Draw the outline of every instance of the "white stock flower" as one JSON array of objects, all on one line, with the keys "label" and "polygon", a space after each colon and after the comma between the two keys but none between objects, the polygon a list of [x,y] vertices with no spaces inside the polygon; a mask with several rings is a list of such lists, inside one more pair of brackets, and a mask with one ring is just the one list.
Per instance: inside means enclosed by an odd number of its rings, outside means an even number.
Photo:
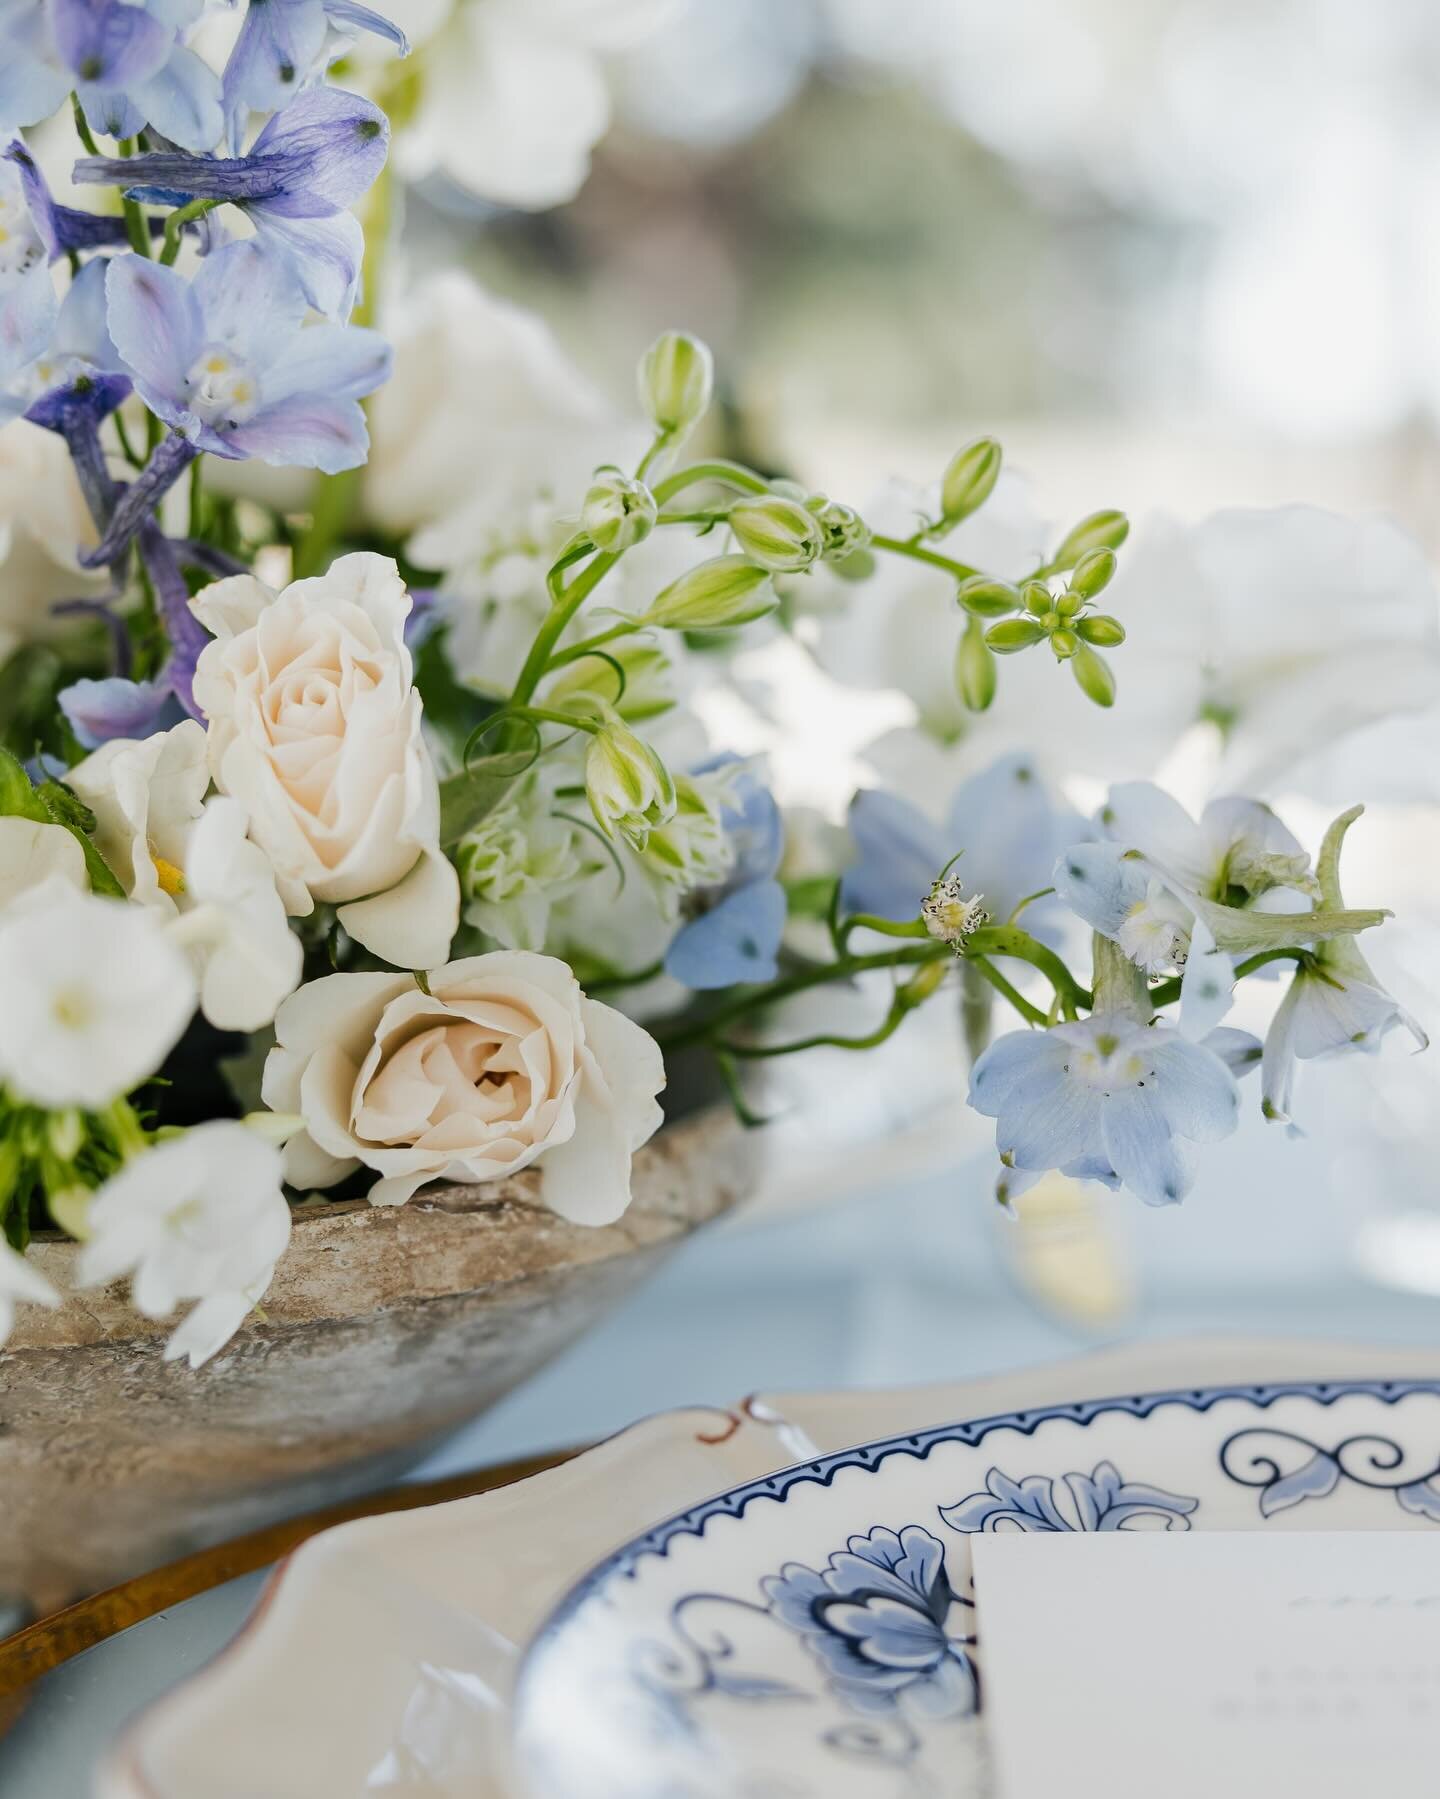
[{"label": "white stock flower", "polygon": [[140,740],[117,738],[102,745],[70,771],[66,781],[96,816],[95,843],[132,900],[168,922],[178,914],[189,835],[202,810],[210,782],[205,729],[196,720],[187,720],[171,729]]},{"label": "white stock flower", "polygon": [[417,967],[444,957],[458,924],[459,889],[455,871],[439,849],[439,787],[422,731],[422,710],[403,633],[411,602],[392,560],[359,552],[338,559],[324,576],[294,582],[278,595],[251,576],[235,576],[203,590],[191,604],[217,640],[202,651],[195,678],[195,698],[209,721],[208,756],[215,785],[245,808],[251,837],[265,850],[288,913],[306,917],[321,902],[337,904],[340,923],[362,945],[396,966]]},{"label": "white stock flower", "polygon": [[171,1337],[165,1359],[186,1355],[194,1368],[222,1347],[266,1289],[290,1237],[290,1211],[281,1189],[281,1153],[238,1122],[219,1120],[197,1126],[133,1159],[94,1193],[86,1220],[87,1237],[77,1260],[77,1283],[83,1287],[103,1286],[128,1274],[133,1303],[147,1318],[166,1318],[186,1301],[200,1301]]},{"label": "white stock flower", "polygon": [[377,10],[407,28],[415,45],[413,69],[401,68],[419,90],[413,113],[397,131],[394,155],[400,174],[413,181],[440,170],[467,192],[507,205],[538,210],[572,199],[588,175],[590,151],[608,128],[612,108],[601,55],[627,48],[654,30],[670,10],[670,0],[448,0],[383,0]]},{"label": "white stock flower", "polygon": [[[473,542],[504,523],[531,495],[548,494],[578,504],[598,461],[628,452],[624,430],[595,386],[575,367],[541,316],[492,294],[466,274],[448,272],[428,280],[399,302],[385,322],[394,345],[394,373],[368,404],[372,448],[365,475],[367,514],[391,532],[406,533],[436,521],[469,518],[468,534]],[[449,568],[456,558],[431,544],[417,559],[424,567]]]},{"label": "white stock flower", "polygon": [[96,843],[134,902],[147,908],[170,927],[170,936],[188,951],[200,977],[200,1004],[206,1018],[223,1030],[254,1030],[270,1022],[281,999],[299,983],[302,955],[300,943],[289,927],[268,857],[257,844],[246,841],[246,817],[238,802],[223,798],[204,803],[210,781],[205,730],[189,719],[173,729],[139,741],[119,739],[107,743],[70,772],[69,783],[96,815]]},{"label": "white stock flower", "polygon": [[17,1303],[37,1304],[52,1309],[60,1305],[60,1296],[45,1276],[28,1260],[0,1237],[0,1348],[4,1345],[14,1328]]},{"label": "white stock flower", "polygon": [[186,850],[184,905],[170,935],[194,955],[200,968],[200,1006],[206,1017],[221,1029],[249,1031],[270,1023],[280,1002],[299,984],[304,956],[299,939],[290,928],[269,861],[261,848],[246,838],[246,816],[236,800],[220,797],[211,800],[191,833]]},{"label": "white stock flower", "polygon": [[49,879],[58,879],[78,891],[87,891],[89,883],[83,850],[73,833],[60,826],[15,816],[0,816],[0,915],[14,902]]},{"label": "white stock flower", "polygon": [[1130,629],[1120,693],[1142,682],[1170,711],[1175,734],[1203,714],[1219,721],[1226,740],[1220,783],[1262,789],[1286,778],[1302,759],[1326,750],[1335,739],[1386,715],[1418,710],[1440,697],[1440,637],[1433,575],[1423,548],[1391,521],[1378,517],[1349,518],[1309,506],[1293,505],[1263,510],[1223,510],[1188,529],[1163,519],[1148,521],[1125,548],[1105,603]]},{"label": "white stock flower", "polygon": [[267,1061],[263,1091],[266,1104],[277,1111],[302,1114],[307,1128],[286,1144],[286,1177],[299,1186],[329,1186],[360,1163],[382,1175],[369,1196],[374,1204],[399,1204],[433,1180],[480,1181],[509,1175],[539,1161],[544,1203],[572,1221],[602,1225],[621,1215],[630,1201],[630,1157],[661,1122],[656,1096],[666,1079],[660,1051],[648,1034],[620,1013],[585,996],[569,967],[554,957],[500,950],[434,970],[427,976],[428,994],[411,976],[339,973],[304,986],[282,1006],[276,1020],[277,1046]]},{"label": "white stock flower", "polygon": [[195,1005],[195,981],[187,960],[155,918],[139,907],[77,891],[62,878],[53,878],[10,907],[0,924],[0,1076],[18,1096],[43,1106],[101,1109],[154,1074],[185,1028]]},{"label": "white stock flower", "polygon": [[580,832],[569,820],[552,815],[544,788],[537,783],[498,806],[456,845],[456,862],[465,901],[464,919],[505,948],[539,952],[545,948],[551,908],[591,870],[595,858],[585,854]]},{"label": "white stock flower", "polygon": [[52,602],[101,593],[108,586],[108,576],[81,570],[77,556],[95,542],[95,532],[66,447],[58,435],[21,419],[10,422],[0,434],[0,661],[22,644],[51,639],[73,628],[73,621],[51,612]]}]

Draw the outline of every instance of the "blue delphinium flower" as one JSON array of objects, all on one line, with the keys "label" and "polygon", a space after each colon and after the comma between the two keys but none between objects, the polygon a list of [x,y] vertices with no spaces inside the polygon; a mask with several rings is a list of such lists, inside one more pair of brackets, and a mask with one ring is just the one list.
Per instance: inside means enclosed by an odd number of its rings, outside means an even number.
[{"label": "blue delphinium flower", "polygon": [[362,226],[346,209],[367,191],[383,168],[390,140],[386,115],[368,100],[341,90],[317,86],[267,122],[247,155],[230,158],[195,158],[172,152],[154,152],[131,158],[89,157],[76,162],[76,182],[123,186],[135,199],[179,206],[197,198],[229,202],[245,212],[255,226],[258,242],[290,262],[309,303],[328,317],[344,321],[349,316],[358,295],[364,248]]},{"label": "blue delphinium flower", "polygon": [[[776,876],[783,850],[783,824],[779,808],[767,788],[750,772],[739,773],[732,789],[733,803],[723,808],[720,818],[734,857],[724,881],[686,896],[692,915],[674,937],[663,961],[667,974],[694,990],[707,990],[774,979],[786,915],[786,895]],[[707,763],[696,773],[704,773],[738,760],[730,755]]]},{"label": "blue delphinium flower", "polygon": [[133,138],[148,124],[187,150],[205,153],[218,142],[224,125],[219,78],[181,42],[181,34],[204,13],[204,0],[0,0],[0,123],[11,127],[36,123],[54,113],[74,88],[92,129],[118,139]]},{"label": "blue delphinium flower", "polygon": [[1239,1094],[1233,1072],[1217,1049],[1188,1041],[1170,1025],[1146,1025],[1121,1014],[1096,1013],[1087,1019],[1037,1031],[1017,1031],[1000,1037],[979,1058],[971,1074],[970,1103],[979,1113],[997,1119],[996,1145],[1004,1165],[1024,1171],[1089,1170],[1100,1162],[1147,1204],[1178,1203],[1193,1186],[1194,1170],[1183,1140],[1210,1143],[1232,1134],[1238,1121]]},{"label": "blue delphinium flower", "polygon": [[98,424],[129,394],[131,383],[123,372],[106,327],[104,259],[87,263],[71,284],[62,303],[58,298],[47,266],[39,261],[0,287],[0,425],[20,415],[63,436],[69,446],[92,514],[100,526],[108,515],[112,486],[98,438]]},{"label": "blue delphinium flower", "polygon": [[[1262,1112],[1271,1121],[1284,1123],[1295,1133],[1292,1112],[1299,1061],[1350,1053],[1378,1054],[1383,1038],[1397,1025],[1407,1030],[1418,1050],[1428,1047],[1428,1037],[1418,1022],[1385,990],[1351,936],[1316,942],[1306,960],[1300,964],[1265,1036],[1262,1075]],[[1364,808],[1355,807],[1340,816],[1327,833],[1316,870],[1322,905],[1339,909],[1344,904],[1339,881],[1339,856],[1346,832]]]},{"label": "blue delphinium flower", "polygon": [[[959,871],[973,896],[983,896],[989,916],[1004,919],[1021,899],[1049,885],[1056,855],[1085,832],[1083,823],[1071,809],[1052,800],[1030,757],[1019,753],[1005,756],[961,784],[952,797],[943,824],[938,825],[907,800],[880,790],[862,790],[852,804],[849,822],[858,857],[842,878],[842,900],[847,909],[900,921],[914,918],[941,869],[963,850]],[[1026,927],[1042,936],[1059,909],[1040,900],[1025,915]]]},{"label": "blue delphinium flower", "polygon": [[359,327],[322,324],[305,327],[306,297],[288,266],[252,241],[226,245],[205,259],[192,281],[153,261],[129,254],[112,260],[107,282],[109,328],[121,359],[148,407],[174,429],[159,445],[142,475],[123,492],[103,543],[86,560],[91,567],[111,561],[192,459],[203,450],[234,461],[254,457],[275,465],[317,468],[330,475],[362,464],[369,444],[360,400],[387,378],[390,349],[379,333]]},{"label": "blue delphinium flower", "polygon": [[793,1562],[760,1584],[775,1617],[801,1636],[827,1676],[832,1692],[852,1709],[872,1715],[900,1714],[916,1721],[966,1715],[976,1710],[978,1686],[970,1653],[974,1639],[956,1628],[968,1618],[947,1577],[943,1545],[925,1529],[911,1524],[898,1533],[882,1527],[850,1538],[846,1550],[832,1554],[823,1573]]},{"label": "blue delphinium flower", "polygon": [[58,692],[58,702],[79,743],[89,751],[114,738],[142,739],[181,723],[186,715],[167,678],[138,682],[117,675],[99,679],[80,679]]},{"label": "blue delphinium flower", "polygon": [[264,4],[250,5],[225,69],[222,86],[230,147],[237,149],[248,112],[274,112],[284,108],[323,61],[329,28],[369,32],[387,40],[402,57],[410,52],[405,33],[391,21],[352,0],[265,0]]}]

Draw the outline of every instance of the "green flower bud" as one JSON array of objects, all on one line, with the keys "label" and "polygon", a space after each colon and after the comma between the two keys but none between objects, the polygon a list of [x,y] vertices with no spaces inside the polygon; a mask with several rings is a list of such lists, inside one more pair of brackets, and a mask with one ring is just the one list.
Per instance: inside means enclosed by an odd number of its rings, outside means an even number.
[{"label": "green flower bud", "polygon": [[74,1162],[85,1140],[86,1132],[83,1118],[78,1111],[70,1109],[48,1113],[46,1120],[46,1133],[50,1150],[58,1160],[64,1163]]},{"label": "green flower bud", "polygon": [[1067,590],[1055,599],[1054,606],[1056,613],[1063,619],[1072,619],[1083,607],[1084,599],[1081,594],[1072,590]]},{"label": "green flower bud", "polygon": [[972,618],[961,636],[956,655],[955,674],[957,690],[965,706],[972,711],[979,712],[987,709],[995,697],[998,673],[994,655],[986,644],[984,630],[978,619]]},{"label": "green flower bud", "polygon": [[1115,647],[1125,642],[1126,632],[1119,620],[1109,615],[1093,614],[1079,620],[1075,629],[1087,643],[1102,647]]},{"label": "green flower bud", "polygon": [[1036,617],[1043,617],[1056,608],[1056,602],[1047,585],[1042,581],[1030,581],[1025,584],[1022,591],[1024,606],[1029,613]]},{"label": "green flower bud", "polygon": [[1020,591],[1011,583],[982,576],[972,576],[960,584],[957,597],[961,606],[975,617],[994,619],[1017,611],[1022,603]]},{"label": "green flower bud", "polygon": [[[545,690],[545,705],[593,715],[598,704],[610,706],[621,719],[634,723],[658,716],[676,703],[671,683],[671,663],[663,649],[650,642],[632,638],[619,640],[605,646],[604,656],[588,655],[564,666]],[[618,664],[624,675],[623,690],[614,665]]]},{"label": "green flower bud", "polygon": [[657,509],[653,495],[644,483],[627,476],[617,469],[607,468],[599,471],[583,502],[580,518],[580,527],[599,550],[614,554],[622,553],[643,541],[654,527]]},{"label": "green flower bud", "polygon": [[821,526],[824,539],[823,560],[833,563],[844,562],[868,546],[871,534],[869,528],[854,509],[839,502],[832,501],[823,495],[811,495],[804,502]]},{"label": "green flower bud", "polygon": [[1086,696],[1099,706],[1107,708],[1113,705],[1115,696],[1115,681],[1109,666],[1098,653],[1082,642],[1077,648],[1071,662],[1071,667],[1077,683]]},{"label": "green flower bud", "polygon": [[1129,534],[1129,521],[1122,512],[1106,509],[1089,515],[1073,528],[1056,553],[1050,566],[1057,571],[1074,568],[1088,552],[1099,549],[1118,549]]},{"label": "green flower bud", "polygon": [[607,837],[620,836],[638,851],[644,851],[651,832],[674,817],[678,800],[673,779],[659,755],[616,716],[612,714],[590,740],[585,761],[586,794],[597,823]]},{"label": "green flower bud", "polygon": [[1087,552],[1076,564],[1069,583],[1070,589],[1085,599],[1092,599],[1109,584],[1116,570],[1117,564],[1114,552],[1109,549],[1096,549]]},{"label": "green flower bud", "polygon": [[783,496],[772,494],[738,502],[729,511],[728,522],[741,548],[753,562],[772,572],[793,573],[807,569],[825,550],[825,531],[819,519],[801,503]]},{"label": "green flower bud", "polygon": [[682,332],[667,332],[659,336],[642,358],[639,370],[639,392],[642,405],[658,432],[677,440],[687,435],[706,410],[710,402],[713,380],[713,360],[706,344]]},{"label": "green flower bud", "polygon": [[1002,621],[990,627],[985,634],[985,641],[992,650],[999,654],[1012,654],[1026,649],[1041,641],[1047,634],[1038,621],[1028,617],[1019,617]]},{"label": "green flower bud", "polygon": [[766,570],[742,555],[726,555],[702,562],[663,590],[642,618],[644,623],[664,628],[702,631],[732,628],[769,613],[778,602]]},{"label": "green flower bud", "polygon": [[989,497],[997,481],[1002,461],[1002,448],[996,440],[986,437],[975,441],[958,452],[947,467],[941,482],[941,510],[944,521],[952,526],[977,511]]},{"label": "green flower bud", "polygon": [[1080,646],[1080,641],[1075,632],[1065,628],[1060,628],[1053,631],[1050,636],[1050,646],[1057,660],[1065,660],[1074,656]]}]

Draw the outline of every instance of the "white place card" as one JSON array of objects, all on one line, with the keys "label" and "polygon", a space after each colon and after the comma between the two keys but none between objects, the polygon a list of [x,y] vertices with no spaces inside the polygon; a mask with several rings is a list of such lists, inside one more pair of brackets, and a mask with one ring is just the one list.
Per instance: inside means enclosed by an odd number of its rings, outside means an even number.
[{"label": "white place card", "polygon": [[980,1659],[1000,1799],[1277,1799],[1278,1794],[1324,1799],[1434,1792],[1440,1774],[1440,1532],[1261,1532],[998,1534],[973,1538]]}]

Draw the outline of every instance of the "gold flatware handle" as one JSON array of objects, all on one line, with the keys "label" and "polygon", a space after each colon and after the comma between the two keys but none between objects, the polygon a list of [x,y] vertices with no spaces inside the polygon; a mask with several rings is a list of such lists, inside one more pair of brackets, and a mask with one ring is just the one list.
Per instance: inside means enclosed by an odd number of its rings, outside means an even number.
[{"label": "gold flatware handle", "polygon": [[[294,1517],[188,1556],[83,1599],[0,1640],[0,1700],[4,1700],[83,1651],[145,1619],[237,1577],[263,1568],[286,1556],[314,1535],[344,1522],[476,1496],[513,1483],[573,1458],[581,1449],[569,1448],[425,1483],[403,1484],[328,1508]],[[19,1710],[0,1705],[0,1735]]]}]

